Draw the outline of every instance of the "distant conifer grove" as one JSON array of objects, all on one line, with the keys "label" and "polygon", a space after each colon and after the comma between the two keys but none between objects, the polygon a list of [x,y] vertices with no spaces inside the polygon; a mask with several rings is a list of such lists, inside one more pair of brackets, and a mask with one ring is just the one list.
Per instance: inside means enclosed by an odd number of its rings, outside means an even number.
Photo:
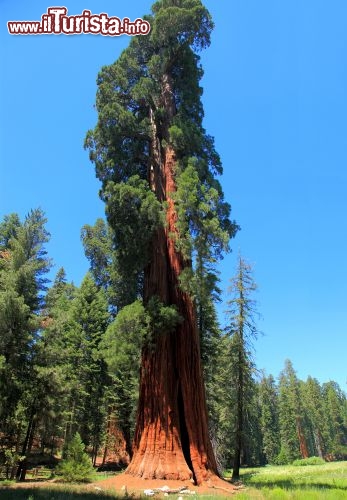
[{"label": "distant conifer grove", "polygon": [[[152,302],[150,313],[145,309],[140,299],[120,309],[116,306],[115,287],[118,278],[114,266],[114,251],[109,225],[99,218],[93,226],[83,226],[82,239],[90,267],[79,288],[68,281],[63,268],[58,271],[52,284],[46,278],[52,263],[44,250],[49,237],[43,212],[35,208],[22,220],[15,214],[7,215],[0,224],[0,465],[2,476],[25,478],[26,469],[40,463],[55,467],[65,446],[79,432],[92,463],[100,467],[126,467],[131,461],[138,403],[142,343],[162,321],[176,323],[176,312],[172,309],[163,310],[158,302]],[[238,465],[235,456],[239,454],[241,465],[274,464],[290,463],[296,459],[317,456],[330,460],[347,459],[347,398],[338,384],[332,381],[321,384],[311,376],[305,381],[298,379],[291,362],[287,361],[278,379],[257,370],[252,360],[250,340],[254,340],[255,322],[245,315],[244,338],[240,334],[240,307],[254,318],[254,284],[251,267],[240,257],[231,282],[227,329],[220,329],[215,308],[218,292],[211,295],[207,286],[199,288],[200,294],[195,296],[208,415],[208,430],[219,471]],[[209,275],[209,281],[216,285],[217,275]],[[242,422],[238,419],[242,400]]]}]

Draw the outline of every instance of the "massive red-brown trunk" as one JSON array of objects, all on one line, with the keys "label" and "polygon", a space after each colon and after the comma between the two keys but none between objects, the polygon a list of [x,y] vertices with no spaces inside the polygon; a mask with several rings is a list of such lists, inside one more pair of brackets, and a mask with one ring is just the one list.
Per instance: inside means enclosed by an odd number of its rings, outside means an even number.
[{"label": "massive red-brown trunk", "polygon": [[109,465],[129,465],[130,459],[129,444],[118,424],[115,412],[113,407],[109,405],[108,411],[106,433],[106,439],[103,451],[103,455],[101,460],[97,456],[95,462],[102,467]]},{"label": "massive red-brown trunk", "polygon": [[[153,118],[152,123],[152,161],[149,174],[151,186],[160,200],[167,202],[166,227],[158,230],[152,242],[151,259],[145,271],[145,302],[155,295],[166,305],[175,304],[183,322],[178,325],[175,332],[158,334],[154,340],[154,344],[144,347],[142,354],[138,416],[134,442],[134,455],[126,472],[144,478],[194,480],[198,485],[217,473],[217,467],[208,434],[207,414],[200,356],[200,347],[194,305],[189,295],[181,290],[179,284],[179,275],[185,267],[190,265],[176,248],[173,235],[178,235],[176,226],[177,216],[171,194],[176,190],[175,175],[176,160],[174,150],[169,146],[161,148]],[[169,78],[163,79],[163,100],[169,116],[175,112]]]},{"label": "massive red-brown trunk", "polygon": [[306,440],[302,427],[301,418],[297,416],[296,420],[297,424],[297,431],[299,442],[300,448],[300,452],[303,459],[308,458],[309,456]]}]

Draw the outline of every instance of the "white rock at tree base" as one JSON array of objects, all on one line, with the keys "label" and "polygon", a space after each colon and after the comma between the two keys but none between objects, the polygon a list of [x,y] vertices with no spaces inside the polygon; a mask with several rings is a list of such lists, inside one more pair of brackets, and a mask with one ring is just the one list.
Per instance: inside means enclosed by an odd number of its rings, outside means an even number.
[{"label": "white rock at tree base", "polygon": [[151,489],[147,489],[145,490],[144,491],[144,495],[148,496],[152,496],[156,493]]}]

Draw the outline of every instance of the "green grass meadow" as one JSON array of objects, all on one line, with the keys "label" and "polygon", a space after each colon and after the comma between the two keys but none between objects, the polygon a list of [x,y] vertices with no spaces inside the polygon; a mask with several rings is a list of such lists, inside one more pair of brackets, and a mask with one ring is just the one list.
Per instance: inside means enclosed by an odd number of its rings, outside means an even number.
[{"label": "green grass meadow", "polygon": [[292,466],[268,466],[260,468],[246,469],[242,470],[242,481],[246,487],[244,491],[237,495],[237,500],[259,499],[284,500],[334,500],[347,499],[347,462],[335,462],[322,465]]},{"label": "green grass meadow", "polygon": [[[59,485],[55,484],[51,486],[34,487],[22,487],[8,486],[2,487],[0,484],[0,499],[3,500],[108,500],[123,499],[125,495],[120,495],[115,492],[109,491],[109,492],[87,489],[86,486],[70,485]],[[128,495],[128,499],[136,500],[138,497]]]}]

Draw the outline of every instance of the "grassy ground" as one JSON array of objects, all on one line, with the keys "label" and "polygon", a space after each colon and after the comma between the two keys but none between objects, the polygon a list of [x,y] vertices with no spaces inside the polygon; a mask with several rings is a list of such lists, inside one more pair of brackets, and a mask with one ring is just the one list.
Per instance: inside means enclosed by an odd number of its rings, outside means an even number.
[{"label": "grassy ground", "polygon": [[[64,486],[55,484],[51,486],[46,486],[31,488],[17,488],[13,486],[0,486],[0,499],[3,500],[112,500],[124,498],[124,497],[117,496],[114,492],[96,491],[87,491],[86,486]],[[129,496],[128,499],[137,500],[134,496]]]},{"label": "grassy ground", "polygon": [[248,500],[252,499],[259,500],[267,499],[276,500],[334,500],[347,499],[347,462],[335,462],[322,465],[302,466],[269,466],[260,468],[246,469],[242,470],[242,481],[247,487],[245,491],[237,495],[237,500]]},{"label": "grassy ground", "polygon": [[[271,466],[242,470],[242,481],[246,488],[232,497],[236,500],[336,500],[347,499],[347,462],[336,462],[327,464],[298,467],[294,466]],[[0,500],[102,500],[119,499],[124,497],[117,496],[115,492],[108,492],[97,490],[97,486],[88,491],[86,486],[68,485],[56,485],[31,488],[18,487],[0,482]],[[216,496],[196,495],[204,500],[212,500],[217,498]],[[178,495],[170,495],[170,500],[175,500]],[[134,500],[136,497],[128,496]]]}]

